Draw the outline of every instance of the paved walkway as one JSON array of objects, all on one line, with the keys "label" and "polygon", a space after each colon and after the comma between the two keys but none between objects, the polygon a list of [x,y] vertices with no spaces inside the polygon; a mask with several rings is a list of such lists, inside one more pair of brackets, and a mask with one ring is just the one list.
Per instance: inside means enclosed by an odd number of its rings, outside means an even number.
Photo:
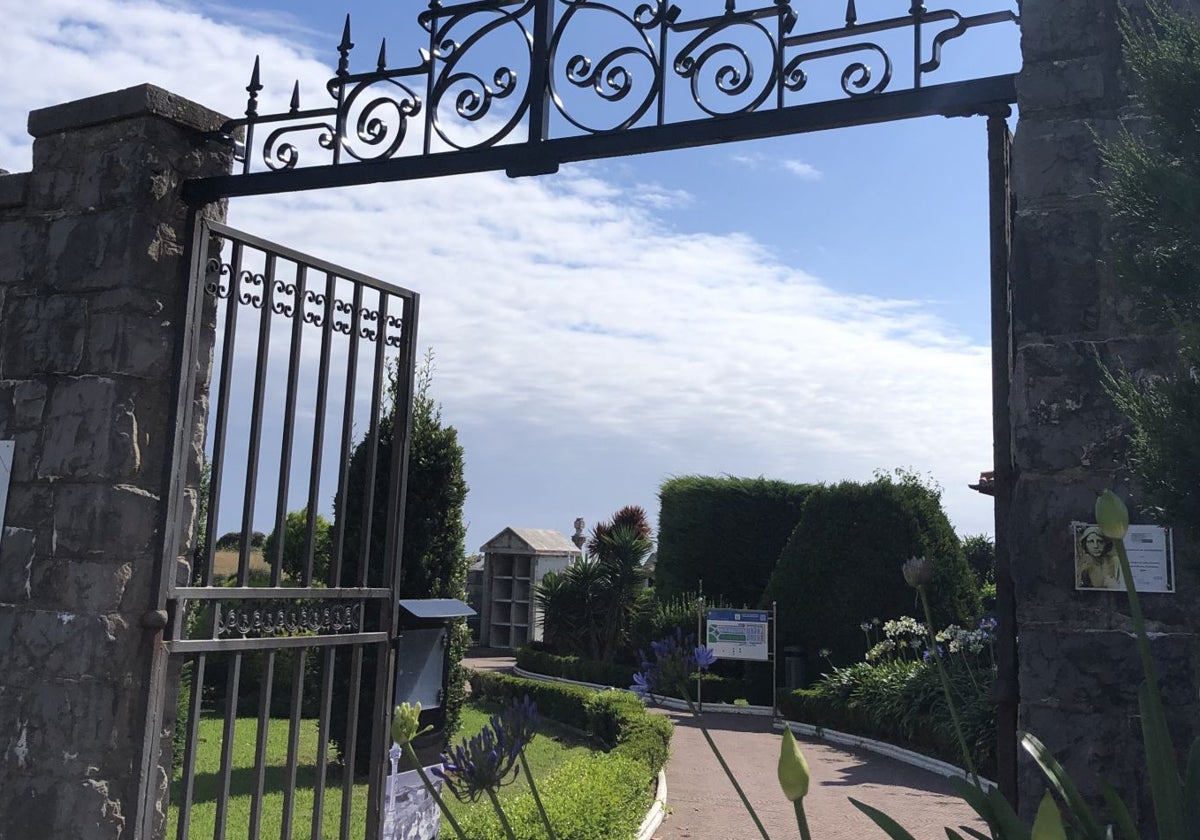
[{"label": "paved walkway", "polygon": [[[944,826],[968,825],[983,828],[970,809],[954,795],[943,777],[873,753],[834,746],[821,741],[798,738],[812,774],[812,782],[805,809],[814,840],[886,840],[886,835],[848,801],[850,796],[887,812],[919,840],[944,840]],[[667,769],[669,815],[655,835],[655,840],[759,840],[757,831],[690,714],[664,711],[676,725]],[[776,774],[780,736],[767,717],[735,715],[704,711],[703,721],[747,794],[773,840],[794,840],[798,835],[792,805],[780,794]],[[490,670],[506,670],[514,661],[499,651],[477,651],[468,658],[468,667]]]}]

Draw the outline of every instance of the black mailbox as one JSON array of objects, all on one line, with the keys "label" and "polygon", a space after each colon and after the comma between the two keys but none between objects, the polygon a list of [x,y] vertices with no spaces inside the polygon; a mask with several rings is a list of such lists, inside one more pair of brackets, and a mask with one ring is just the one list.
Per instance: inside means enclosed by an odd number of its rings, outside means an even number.
[{"label": "black mailbox", "polygon": [[456,618],[474,616],[477,612],[459,599],[408,599],[399,601],[399,629],[396,646],[396,671],[393,704],[420,702],[422,707],[421,723],[433,725],[437,731],[444,729],[445,717],[443,706],[447,686],[449,653],[448,646],[450,622]]}]

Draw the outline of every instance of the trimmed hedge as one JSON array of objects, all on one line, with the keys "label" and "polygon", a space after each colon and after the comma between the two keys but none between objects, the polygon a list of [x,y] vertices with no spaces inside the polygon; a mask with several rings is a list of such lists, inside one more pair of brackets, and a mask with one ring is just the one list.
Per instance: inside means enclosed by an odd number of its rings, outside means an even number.
[{"label": "trimmed hedge", "polygon": [[[559,656],[544,651],[522,648],[516,652],[516,666],[524,670],[542,675],[619,688],[628,688],[633,682],[633,674],[640,669],[634,666],[585,659],[574,656]],[[753,704],[770,705],[769,671],[765,677],[759,674],[760,679],[749,681],[743,678],[707,673],[702,675],[702,700],[707,703],[732,703],[743,698]],[[731,663],[739,666],[743,663]]]},{"label": "trimmed hedge", "polygon": [[469,679],[473,695],[506,703],[528,695],[537,705],[540,714],[587,733],[598,740],[609,752],[643,763],[651,775],[657,774],[665,765],[668,758],[673,726],[668,718],[648,712],[638,698],[625,692],[607,691],[601,692],[579,686],[526,679],[496,672],[471,672]]},{"label": "trimmed hedge", "polygon": [[[536,781],[551,824],[559,837],[571,840],[604,840],[633,837],[650,804],[652,788],[641,764],[621,754],[587,755],[571,759]],[[526,793],[505,803],[505,812],[517,838],[545,838],[545,831],[532,796]],[[469,810],[460,822],[465,834],[473,840],[505,840],[506,836],[493,807],[477,807]]]},{"label": "trimmed hedge", "polygon": [[655,588],[662,598],[697,590],[699,581],[703,579],[705,593],[723,598],[737,607],[757,604],[783,548],[800,519],[804,503],[815,487],[759,478],[685,476],[668,480],[659,488],[660,509],[657,563],[655,571]]},{"label": "trimmed hedge", "polygon": [[973,572],[967,564],[960,543],[941,506],[940,492],[903,473],[898,483],[887,476],[868,483],[845,482],[817,489],[810,494],[800,523],[783,550],[762,602],[779,601],[779,646],[797,645],[802,648],[806,673],[816,675],[829,665],[818,652],[826,648],[833,666],[860,661],[867,650],[867,639],[858,624],[876,618],[886,622],[912,611],[915,593],[902,578],[902,564],[910,557],[925,556],[934,562],[934,578],[929,593],[935,626],[973,626],[980,614],[981,603]]}]

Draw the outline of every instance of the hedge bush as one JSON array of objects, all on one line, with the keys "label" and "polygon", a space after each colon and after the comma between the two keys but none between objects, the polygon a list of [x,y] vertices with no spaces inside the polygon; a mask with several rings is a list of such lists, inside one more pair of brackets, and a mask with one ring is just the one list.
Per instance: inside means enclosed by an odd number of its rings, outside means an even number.
[{"label": "hedge bush", "polygon": [[[614,838],[633,837],[652,800],[652,788],[641,764],[624,755],[611,753],[597,755],[591,754],[571,759],[536,781],[550,821],[558,836],[572,840],[610,840]],[[527,793],[505,803],[505,812],[517,838],[544,838],[545,831],[531,794]],[[465,834],[473,840],[505,840],[506,836],[493,808],[488,807],[471,808],[460,821]]]},{"label": "hedge bush", "polygon": [[[860,662],[829,675],[811,688],[778,693],[779,710],[787,719],[870,737],[928,754],[958,766],[964,764],[936,668],[932,663],[907,661],[874,663]],[[980,771],[986,776],[995,774],[995,715],[990,693],[994,672],[976,670],[972,673],[955,657],[947,657],[946,663],[968,746]]]},{"label": "hedge bush", "polygon": [[898,482],[887,475],[869,483],[846,482],[816,489],[809,496],[800,522],[784,549],[761,602],[778,601],[779,646],[797,645],[802,649],[806,673],[814,675],[829,664],[842,665],[862,660],[868,642],[859,625],[864,620],[897,618],[913,608],[915,592],[902,580],[902,564],[912,556],[925,556],[934,562],[934,579],[929,591],[936,627],[953,623],[973,627],[981,612],[980,599],[973,572],[966,563],[960,543],[941,506],[939,491],[902,472]]},{"label": "hedge bush", "polygon": [[[628,688],[633,682],[633,675],[639,667],[585,659],[574,656],[558,656],[545,651],[523,648],[516,652],[516,666],[531,673],[619,688]],[[765,667],[756,673],[748,671],[752,677],[722,675],[711,673],[702,674],[702,700],[707,703],[731,703],[743,699],[754,704],[769,705],[771,701],[770,671]],[[742,667],[743,663],[726,662],[736,669]],[[696,699],[694,690],[691,699]]]},{"label": "hedge bush", "polygon": [[815,486],[750,478],[686,476],[667,480],[659,490],[660,505],[658,554],[655,572],[655,591],[667,598],[696,590],[703,579],[705,593],[720,596],[736,606],[756,605],[783,548],[800,519],[803,505]]},{"label": "hedge bush", "polygon": [[537,705],[540,714],[587,733],[598,740],[608,751],[642,763],[651,775],[657,774],[667,763],[673,726],[666,717],[648,712],[638,697],[622,692],[599,692],[579,686],[526,679],[495,672],[471,672],[469,678],[472,695],[506,703],[528,695]]}]

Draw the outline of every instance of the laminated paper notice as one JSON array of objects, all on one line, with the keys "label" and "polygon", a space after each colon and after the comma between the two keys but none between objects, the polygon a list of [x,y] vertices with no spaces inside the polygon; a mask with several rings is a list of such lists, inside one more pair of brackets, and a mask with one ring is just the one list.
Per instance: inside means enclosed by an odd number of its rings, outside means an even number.
[{"label": "laminated paper notice", "polygon": [[[1141,593],[1173,593],[1175,589],[1171,530],[1167,528],[1151,525],[1131,525],[1124,539],[1135,590]],[[1076,588],[1080,590],[1104,590],[1125,591],[1125,585],[1113,540],[1105,538],[1096,524],[1072,523],[1074,539]]]}]

